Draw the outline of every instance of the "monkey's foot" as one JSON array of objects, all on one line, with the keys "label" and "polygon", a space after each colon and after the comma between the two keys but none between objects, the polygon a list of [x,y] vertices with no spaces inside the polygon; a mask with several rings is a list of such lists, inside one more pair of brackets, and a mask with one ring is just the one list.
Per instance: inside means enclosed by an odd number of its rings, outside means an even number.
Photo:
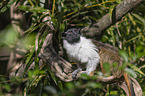
[{"label": "monkey's foot", "polygon": [[80,68],[76,69],[72,74],[72,77],[75,78],[76,78],[77,73],[78,73],[83,70]]}]

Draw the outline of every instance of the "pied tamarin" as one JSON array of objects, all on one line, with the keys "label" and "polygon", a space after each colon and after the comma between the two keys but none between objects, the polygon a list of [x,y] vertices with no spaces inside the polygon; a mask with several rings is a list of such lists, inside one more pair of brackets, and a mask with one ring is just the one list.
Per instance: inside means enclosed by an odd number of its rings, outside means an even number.
[{"label": "pied tamarin", "polygon": [[[118,51],[115,47],[112,46],[107,44],[107,45],[97,41],[90,39],[84,38],[86,37],[81,36],[80,31],[79,29],[73,28],[72,28],[63,33],[62,40],[63,38],[63,46],[65,49],[67,54],[70,59],[71,60],[77,63],[77,65],[78,69],[77,69],[72,73],[72,77],[74,77],[76,76],[78,72],[82,71],[82,69],[86,68],[85,73],[90,76],[91,72],[95,71],[98,64],[100,63],[101,65],[100,64],[103,73],[105,74],[105,70],[102,69],[104,69],[103,66],[104,63],[108,63],[112,66],[110,66],[111,75],[112,73],[115,77],[116,78],[121,78],[119,77],[124,76],[128,87],[129,92],[129,96],[135,96],[135,94],[133,88],[133,87],[129,78],[124,72],[123,70],[119,70],[119,67],[122,67],[122,58],[119,56]],[[114,63],[118,63],[117,64],[114,69]]]}]

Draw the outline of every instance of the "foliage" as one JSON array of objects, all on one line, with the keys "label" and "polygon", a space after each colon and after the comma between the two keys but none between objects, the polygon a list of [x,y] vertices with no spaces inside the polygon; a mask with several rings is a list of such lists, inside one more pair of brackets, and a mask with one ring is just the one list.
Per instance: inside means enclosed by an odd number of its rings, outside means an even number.
[{"label": "foliage", "polygon": [[[84,75],[81,79],[75,81],[69,82],[64,82],[55,76],[50,67],[45,64],[41,65],[38,63],[40,63],[38,55],[42,46],[45,37],[48,33],[52,32],[55,38],[54,41],[57,45],[61,38],[61,32],[63,32],[67,29],[74,27],[78,28],[82,28],[90,24],[94,23],[108,12],[112,15],[112,9],[123,0],[24,0],[20,2],[20,0],[11,0],[8,2],[4,1],[0,3],[1,8],[0,11],[2,15],[8,9],[15,3],[16,10],[15,11],[24,15],[27,19],[25,24],[23,24],[26,28],[23,33],[18,33],[17,31],[13,31],[13,27],[8,27],[3,31],[1,35],[0,42],[0,46],[8,46],[10,47],[12,43],[14,46],[28,51],[24,56],[21,62],[26,65],[22,74],[17,70],[15,79],[10,79],[3,77],[5,76],[0,76],[0,90],[1,88],[0,94],[3,95],[7,93],[11,93],[12,92],[11,88],[10,83],[18,82],[18,84],[25,82],[24,87],[22,91],[24,95],[30,95],[34,96],[37,95],[41,95],[48,96],[48,94],[54,96],[65,96],[69,95],[70,96],[80,95],[87,96],[85,95],[96,96],[101,95],[114,96],[112,95],[121,96],[125,96],[122,90],[115,88],[115,90],[109,86],[107,88],[99,83],[96,83],[95,80]],[[121,21],[118,22],[114,25],[107,29],[101,37],[100,41],[107,43],[125,51],[120,51],[121,56],[123,56],[126,64],[130,67],[126,71],[132,75],[138,80],[144,92],[145,92],[144,75],[145,77],[145,48],[145,18],[145,12],[144,8],[145,6],[145,2],[138,7],[130,13],[123,17]],[[38,50],[37,48],[36,40],[36,36],[40,33],[41,35],[38,39],[39,43],[38,44]],[[35,66],[32,69],[31,66],[33,65]],[[21,30],[24,27],[20,26]],[[2,37],[6,39],[1,39]],[[20,77],[16,75],[21,75]]]}]

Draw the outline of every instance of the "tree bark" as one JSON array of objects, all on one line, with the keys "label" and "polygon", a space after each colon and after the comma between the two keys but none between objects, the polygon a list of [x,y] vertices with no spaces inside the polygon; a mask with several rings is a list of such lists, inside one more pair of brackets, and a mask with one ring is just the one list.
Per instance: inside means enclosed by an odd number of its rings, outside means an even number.
[{"label": "tree bark", "polygon": [[73,80],[72,76],[73,68],[71,64],[59,56],[54,49],[52,43],[52,35],[51,33],[47,35],[45,40],[43,44],[39,55],[38,55],[42,60],[43,62],[49,66],[51,66],[51,69],[55,75],[61,79],[61,80],[66,81],[71,81]]},{"label": "tree bark", "polygon": [[84,36],[88,36],[92,37],[98,34],[103,33],[103,31],[110,27],[110,26],[114,24],[118,21],[125,15],[129,12],[131,11],[138,5],[142,2],[145,1],[145,0],[125,0],[123,1],[118,5],[115,7],[114,8],[112,13],[112,17],[110,19],[110,13],[108,13],[104,16],[91,26],[88,26],[82,29],[81,32],[81,34],[82,32]]}]

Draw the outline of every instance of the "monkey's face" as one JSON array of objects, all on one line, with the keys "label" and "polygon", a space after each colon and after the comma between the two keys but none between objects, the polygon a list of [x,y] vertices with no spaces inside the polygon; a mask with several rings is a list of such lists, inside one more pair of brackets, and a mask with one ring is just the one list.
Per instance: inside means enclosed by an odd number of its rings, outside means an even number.
[{"label": "monkey's face", "polygon": [[62,39],[67,40],[68,43],[72,44],[76,43],[80,41],[80,36],[79,29],[73,28],[68,30],[62,34],[62,36],[63,34]]}]

